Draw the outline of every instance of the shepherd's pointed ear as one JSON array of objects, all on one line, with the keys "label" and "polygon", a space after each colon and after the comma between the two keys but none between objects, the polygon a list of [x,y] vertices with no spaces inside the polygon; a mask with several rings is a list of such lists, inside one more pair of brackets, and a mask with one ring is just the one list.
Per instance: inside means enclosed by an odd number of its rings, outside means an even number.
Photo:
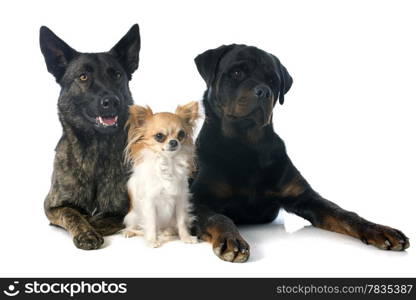
[{"label": "shepherd's pointed ear", "polygon": [[224,45],[217,48],[208,50],[197,56],[194,60],[197,67],[198,71],[202,77],[205,81],[208,87],[210,86],[215,77],[216,70],[219,63],[221,59],[225,54],[227,52],[236,46],[233,44],[231,45]]},{"label": "shepherd's pointed ear", "polygon": [[114,56],[119,62],[125,70],[128,76],[129,80],[134,72],[138,67],[139,60],[140,42],[140,33],[138,24],[134,24],[131,28],[119,42],[110,50],[110,54]]},{"label": "shepherd's pointed ear", "polygon": [[78,53],[68,45],[48,28],[45,26],[40,27],[40,45],[43,56],[44,56],[48,71],[55,76],[57,82],[59,82],[65,72],[66,68],[68,64]]}]

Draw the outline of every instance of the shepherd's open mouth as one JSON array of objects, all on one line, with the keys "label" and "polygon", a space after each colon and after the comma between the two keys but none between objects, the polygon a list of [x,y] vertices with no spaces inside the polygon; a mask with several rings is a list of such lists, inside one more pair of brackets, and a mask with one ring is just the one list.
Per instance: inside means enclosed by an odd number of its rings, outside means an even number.
[{"label": "shepherd's open mouth", "polygon": [[99,125],[106,127],[113,126],[117,126],[118,116],[114,116],[108,117],[107,117],[100,116],[96,117],[96,123]]}]

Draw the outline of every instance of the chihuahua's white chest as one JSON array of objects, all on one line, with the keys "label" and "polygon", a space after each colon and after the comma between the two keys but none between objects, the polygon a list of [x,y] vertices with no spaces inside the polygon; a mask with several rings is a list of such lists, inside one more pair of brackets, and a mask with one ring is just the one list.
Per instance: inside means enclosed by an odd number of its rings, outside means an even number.
[{"label": "chihuahua's white chest", "polygon": [[186,185],[188,168],[188,163],[187,158],[179,154],[177,156],[171,157],[162,156],[160,155],[155,158],[154,166],[155,176],[160,182],[160,188],[162,193],[165,194],[175,196],[179,194],[183,188],[184,182]]},{"label": "chihuahua's white chest", "polygon": [[177,157],[169,158],[158,155],[151,154],[150,157],[146,157],[138,166],[134,167],[130,185],[135,185],[137,188],[139,193],[146,196],[159,198],[158,195],[166,200],[166,196],[178,196],[182,193],[187,192],[187,181],[188,163],[186,159],[178,154]]},{"label": "chihuahua's white chest", "polygon": [[189,190],[188,187],[188,168],[189,154],[185,153],[178,153],[174,156],[166,156],[162,154],[157,154],[150,151],[143,151],[140,163],[133,168],[133,172],[128,183],[129,192],[132,198],[132,205],[140,220],[144,218],[147,213],[147,207],[155,207],[157,213],[155,217],[157,218],[160,227],[164,227],[169,226],[175,215],[175,208],[179,202],[185,203],[184,207],[188,207]]}]

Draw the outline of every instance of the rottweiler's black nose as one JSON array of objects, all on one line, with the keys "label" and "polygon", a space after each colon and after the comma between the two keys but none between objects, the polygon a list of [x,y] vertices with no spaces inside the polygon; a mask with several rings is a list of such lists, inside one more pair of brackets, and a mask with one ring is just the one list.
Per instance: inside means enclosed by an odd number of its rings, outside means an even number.
[{"label": "rottweiler's black nose", "polygon": [[175,148],[179,145],[178,144],[177,140],[171,140],[170,139],[169,144],[171,148]]},{"label": "rottweiler's black nose", "polygon": [[265,85],[257,85],[254,89],[254,91],[255,95],[259,98],[269,98],[271,94],[271,92],[270,88]]},{"label": "rottweiler's black nose", "polygon": [[101,107],[105,109],[114,108],[116,108],[118,105],[120,101],[118,97],[116,96],[108,96],[110,97],[106,97],[101,100]]}]

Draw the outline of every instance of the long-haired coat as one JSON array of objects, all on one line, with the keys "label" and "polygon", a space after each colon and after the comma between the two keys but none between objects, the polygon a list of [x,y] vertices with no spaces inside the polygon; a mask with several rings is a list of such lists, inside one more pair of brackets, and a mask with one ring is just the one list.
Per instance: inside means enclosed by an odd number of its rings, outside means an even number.
[{"label": "long-haired coat", "polygon": [[188,228],[191,218],[189,200],[188,178],[193,169],[193,143],[192,136],[198,114],[198,102],[192,102],[183,106],[179,106],[174,113],[158,113],[154,114],[150,108],[134,105],[129,108],[130,116],[127,122],[128,130],[128,144],[126,150],[126,159],[132,164],[132,174],[128,182],[128,190],[130,198],[130,209],[124,220],[126,228],[123,234],[127,237],[144,234],[147,244],[152,247],[158,247],[165,237],[178,234],[180,239],[187,243],[194,243],[198,240],[189,234]]}]

